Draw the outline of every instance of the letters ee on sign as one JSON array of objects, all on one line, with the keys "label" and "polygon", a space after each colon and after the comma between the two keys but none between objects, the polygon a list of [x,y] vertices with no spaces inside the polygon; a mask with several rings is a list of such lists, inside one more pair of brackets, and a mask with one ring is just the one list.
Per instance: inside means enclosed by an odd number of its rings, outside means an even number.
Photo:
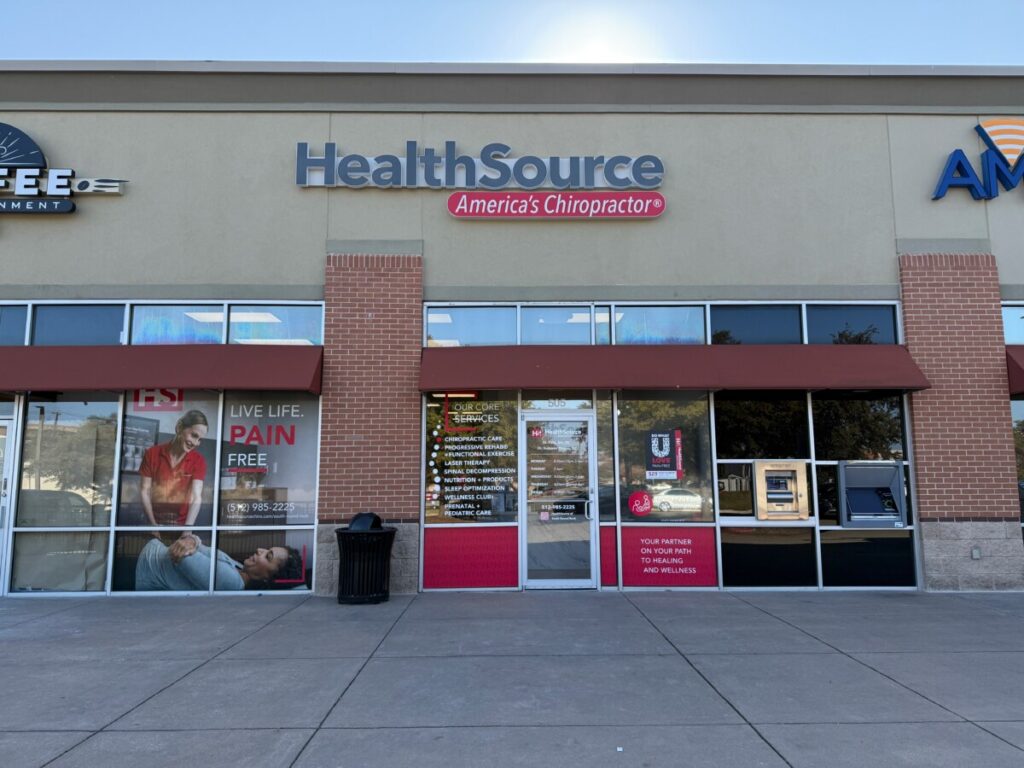
[{"label": "letters ee on sign", "polygon": [[662,184],[665,164],[656,155],[629,155],[512,156],[512,147],[497,141],[484,145],[476,155],[460,154],[455,141],[446,140],[442,150],[407,140],[403,154],[360,155],[341,152],[335,142],[326,143],[322,154],[312,154],[308,142],[296,145],[296,184],[302,187],[325,187],[395,189],[439,189],[460,190],[449,195],[447,209],[453,217],[463,219],[649,219],[658,217],[665,209],[665,198],[654,190]]},{"label": "letters ee on sign", "polygon": [[65,214],[74,212],[76,207],[71,197],[78,194],[122,194],[124,180],[101,178],[79,178],[71,168],[48,168],[46,158],[38,144],[24,132],[8,124],[0,123],[0,213],[41,214]]}]

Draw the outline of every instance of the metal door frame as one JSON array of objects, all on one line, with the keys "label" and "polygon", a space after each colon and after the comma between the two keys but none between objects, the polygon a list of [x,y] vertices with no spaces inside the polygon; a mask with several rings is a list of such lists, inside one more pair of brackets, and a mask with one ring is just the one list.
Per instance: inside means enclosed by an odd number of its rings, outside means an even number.
[{"label": "metal door frame", "polygon": [[10,417],[0,417],[0,426],[6,426],[7,430],[4,460],[0,469],[0,583],[0,595],[5,595],[9,593],[11,559],[13,547],[13,531],[17,482],[15,475],[16,460],[20,454],[20,442],[19,427],[22,404],[21,396],[16,396],[14,404],[14,415]]},{"label": "metal door frame", "polygon": [[[519,456],[519,548],[520,586],[524,589],[598,589],[600,574],[599,551],[599,532],[596,491],[597,458],[596,453],[596,413],[591,409],[586,411],[544,410],[521,410],[519,414],[518,439],[520,447]],[[528,580],[528,540],[527,529],[528,523],[527,488],[527,453],[526,426],[529,421],[557,421],[562,422],[581,421],[587,423],[588,435],[587,441],[588,457],[588,507],[590,511],[590,553],[591,579],[543,580]]]}]

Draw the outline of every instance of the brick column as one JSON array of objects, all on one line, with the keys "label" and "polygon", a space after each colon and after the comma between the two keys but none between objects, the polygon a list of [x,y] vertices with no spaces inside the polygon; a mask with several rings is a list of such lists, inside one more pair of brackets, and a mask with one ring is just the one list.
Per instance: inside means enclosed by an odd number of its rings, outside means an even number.
[{"label": "brick column", "polygon": [[327,255],[325,275],[325,326],[320,465],[317,588],[319,594],[333,594],[337,587],[337,548],[334,529],[358,512],[372,511],[399,528],[393,553],[391,591],[411,592],[417,589],[420,499],[421,411],[418,377],[422,339],[422,257],[418,255],[382,255],[345,253]]},{"label": "brick column", "polygon": [[997,266],[990,254],[901,254],[900,275],[906,344],[933,387],[910,397],[917,487],[917,519],[923,543],[925,586],[930,589],[1024,589],[1024,548],[1022,544]]}]

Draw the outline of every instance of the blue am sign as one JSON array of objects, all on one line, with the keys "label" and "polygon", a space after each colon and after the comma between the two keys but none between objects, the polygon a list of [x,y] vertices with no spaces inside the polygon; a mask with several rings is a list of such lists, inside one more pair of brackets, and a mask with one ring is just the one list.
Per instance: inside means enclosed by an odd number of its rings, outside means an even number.
[{"label": "blue am sign", "polygon": [[975,129],[989,147],[980,156],[981,174],[976,170],[962,149],[956,149],[949,156],[933,195],[933,199],[941,199],[951,188],[962,188],[967,190],[975,200],[989,200],[998,196],[1001,186],[1006,192],[1016,188],[1024,178],[1024,163],[1020,160],[1024,152],[1024,118],[995,118],[982,121]]}]

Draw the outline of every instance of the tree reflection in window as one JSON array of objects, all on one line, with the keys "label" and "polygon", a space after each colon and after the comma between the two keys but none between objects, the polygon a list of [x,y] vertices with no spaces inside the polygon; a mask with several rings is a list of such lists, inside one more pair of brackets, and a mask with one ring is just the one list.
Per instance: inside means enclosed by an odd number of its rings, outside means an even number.
[{"label": "tree reflection in window", "polygon": [[901,460],[904,456],[904,434],[901,399],[897,394],[877,393],[852,393],[816,394],[812,396],[816,457],[820,460]]},{"label": "tree reflection in window", "polygon": [[[622,392],[618,399],[618,421],[620,488],[620,511],[624,520],[697,522],[713,520],[711,484],[709,416],[707,396],[702,393],[666,392]],[[647,451],[652,431],[672,431],[681,430],[684,477],[670,480],[647,479]],[[655,503],[650,513],[641,517],[630,515],[628,498],[637,491],[644,491],[656,499],[662,494],[664,501],[660,505]]]},{"label": "tree reflection in window", "polygon": [[719,458],[765,459],[809,458],[809,443],[805,396],[758,392],[722,392],[715,395],[715,407],[717,454]]}]

